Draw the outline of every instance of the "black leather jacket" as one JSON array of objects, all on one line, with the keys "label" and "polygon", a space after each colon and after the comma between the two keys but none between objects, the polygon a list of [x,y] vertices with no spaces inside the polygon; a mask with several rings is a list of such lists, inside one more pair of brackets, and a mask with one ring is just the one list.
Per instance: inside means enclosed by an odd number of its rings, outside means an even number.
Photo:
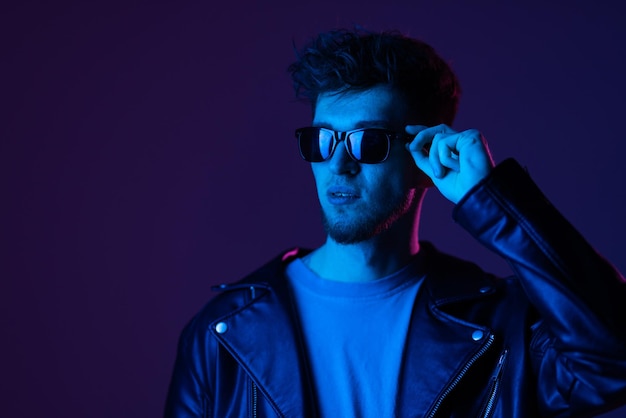
[{"label": "black leather jacket", "polygon": [[[397,399],[398,417],[556,417],[589,416],[626,402],[626,283],[617,271],[597,253],[551,205],[515,160],[506,160],[456,205],[454,219],[486,246],[507,259],[516,276],[499,280],[472,264],[439,252],[427,243],[422,243],[427,272],[424,284],[417,297],[409,331]],[[166,406],[166,417],[316,417],[316,406],[298,322],[283,270],[289,259],[303,254],[296,249],[275,259],[238,283],[218,287],[221,292],[187,325],[179,341],[178,354]]]}]

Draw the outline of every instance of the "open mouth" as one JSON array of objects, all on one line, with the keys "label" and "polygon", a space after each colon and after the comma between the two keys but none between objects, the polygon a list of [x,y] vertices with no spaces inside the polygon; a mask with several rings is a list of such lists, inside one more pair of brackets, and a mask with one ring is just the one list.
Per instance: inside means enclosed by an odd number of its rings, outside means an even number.
[{"label": "open mouth", "polygon": [[332,204],[339,205],[352,203],[359,199],[360,197],[356,191],[345,187],[333,187],[335,188],[330,188],[327,192],[328,201]]}]

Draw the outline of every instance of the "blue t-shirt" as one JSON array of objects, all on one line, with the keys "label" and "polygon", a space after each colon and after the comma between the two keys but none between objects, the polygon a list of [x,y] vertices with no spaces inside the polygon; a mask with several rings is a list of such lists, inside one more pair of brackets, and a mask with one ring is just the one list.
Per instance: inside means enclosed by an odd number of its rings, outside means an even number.
[{"label": "blue t-shirt", "polygon": [[406,337],[413,305],[423,278],[418,256],[412,263],[392,275],[370,282],[341,282],[322,279],[306,266],[301,259],[296,259],[287,266],[286,273],[294,293],[314,382],[320,415],[327,417],[395,417],[396,395]]}]

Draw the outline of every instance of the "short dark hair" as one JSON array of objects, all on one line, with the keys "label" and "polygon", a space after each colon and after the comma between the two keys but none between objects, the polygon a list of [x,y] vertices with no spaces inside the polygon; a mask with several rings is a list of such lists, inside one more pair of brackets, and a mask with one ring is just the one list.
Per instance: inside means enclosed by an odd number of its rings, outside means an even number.
[{"label": "short dark hair", "polygon": [[419,115],[420,123],[433,125],[440,123],[452,124],[457,110],[460,93],[460,86],[457,78],[451,68],[436,52],[431,46],[419,40],[407,37],[396,31],[371,32],[360,29],[351,30],[339,29],[320,34],[297,52],[297,60],[287,68],[292,78],[297,98],[305,99],[314,107],[320,94],[365,90],[380,84],[388,84],[395,88],[406,97],[409,105]]}]

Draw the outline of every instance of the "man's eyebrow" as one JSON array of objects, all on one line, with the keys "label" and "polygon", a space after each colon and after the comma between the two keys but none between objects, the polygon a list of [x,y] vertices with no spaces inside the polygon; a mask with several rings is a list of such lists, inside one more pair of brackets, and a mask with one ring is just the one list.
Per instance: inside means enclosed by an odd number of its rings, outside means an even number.
[{"label": "man's eyebrow", "polygon": [[[391,129],[393,124],[388,120],[384,120],[365,120],[359,121],[351,128],[354,129],[374,128]],[[324,128],[334,130],[332,124],[322,121],[314,124],[314,126],[320,128]]]},{"label": "man's eyebrow", "polygon": [[362,121],[358,122],[355,126],[355,129],[370,128],[382,128],[387,129],[391,128],[392,123],[388,120],[365,120],[367,121]]}]

